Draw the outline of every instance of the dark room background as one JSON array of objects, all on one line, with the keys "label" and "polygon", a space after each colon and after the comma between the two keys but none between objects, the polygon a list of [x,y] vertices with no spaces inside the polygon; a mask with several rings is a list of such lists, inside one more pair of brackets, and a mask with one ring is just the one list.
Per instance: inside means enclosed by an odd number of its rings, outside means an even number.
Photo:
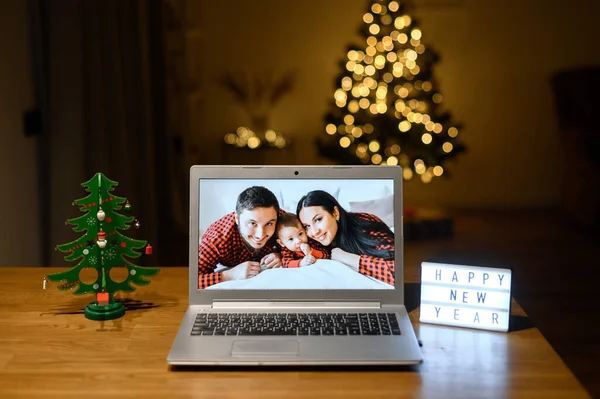
[{"label": "dark room background", "polygon": [[[75,238],[63,220],[76,215],[70,203],[84,194],[79,184],[99,170],[120,183],[118,193],[131,199],[142,226],[139,235],[162,243],[155,246],[160,262],[186,263],[186,255],[171,257],[175,240],[187,251],[186,233],[187,171],[191,164],[222,164],[231,159],[222,144],[224,134],[247,122],[246,117],[229,92],[217,82],[223,71],[278,75],[292,69],[297,72],[294,87],[270,112],[271,127],[291,137],[293,144],[285,154],[297,164],[324,164],[314,145],[315,137],[324,134],[323,114],[336,86],[334,80],[347,45],[357,40],[357,31],[368,3],[363,0],[292,1],[260,0],[234,0],[223,3],[191,0],[137,1],[91,1],[61,0],[45,2],[11,0],[0,4],[3,30],[0,83],[2,145],[0,151],[2,181],[0,246],[2,265],[62,265],[62,255],[52,250],[55,245]],[[557,72],[600,63],[600,52],[595,50],[600,32],[596,19],[600,6],[592,0],[575,0],[558,7],[542,0],[512,0],[501,2],[469,0],[415,0],[411,15],[419,21],[425,43],[434,47],[442,56],[435,69],[446,107],[466,126],[460,133],[469,151],[455,159],[452,179],[436,179],[427,185],[417,181],[406,182],[405,199],[406,203],[461,209],[517,209],[561,207],[565,172],[569,167],[559,127],[551,79]],[[25,136],[22,115],[41,104],[45,106],[45,133]]]}]

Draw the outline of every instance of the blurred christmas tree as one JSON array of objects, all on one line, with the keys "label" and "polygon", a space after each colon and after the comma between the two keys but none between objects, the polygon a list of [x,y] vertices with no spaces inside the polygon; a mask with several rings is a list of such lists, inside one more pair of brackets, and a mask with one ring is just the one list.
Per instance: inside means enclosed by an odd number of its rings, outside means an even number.
[{"label": "blurred christmas tree", "polygon": [[465,150],[465,146],[457,138],[459,125],[452,120],[451,114],[442,107],[442,96],[439,91],[433,73],[433,66],[440,59],[433,50],[422,43],[422,33],[416,21],[406,14],[405,4],[397,0],[370,0],[368,11],[364,14],[360,34],[367,42],[363,45],[349,45],[346,59],[340,62],[341,73],[336,77],[336,89],[329,112],[325,115],[326,133],[317,139],[318,149],[323,156],[343,164],[403,165],[404,179],[409,180],[416,174],[424,182],[429,182],[434,177],[448,174],[443,164]]}]

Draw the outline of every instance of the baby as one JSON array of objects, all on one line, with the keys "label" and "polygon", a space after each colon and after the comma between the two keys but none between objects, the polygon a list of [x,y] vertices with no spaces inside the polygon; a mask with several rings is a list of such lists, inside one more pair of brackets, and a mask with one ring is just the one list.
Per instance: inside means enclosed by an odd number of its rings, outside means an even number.
[{"label": "baby", "polygon": [[277,223],[277,242],[282,248],[282,259],[283,267],[294,268],[311,265],[316,262],[316,259],[322,259],[327,257],[326,252],[310,247],[308,243],[308,238],[304,229],[301,223],[295,214],[291,213],[280,214]]}]

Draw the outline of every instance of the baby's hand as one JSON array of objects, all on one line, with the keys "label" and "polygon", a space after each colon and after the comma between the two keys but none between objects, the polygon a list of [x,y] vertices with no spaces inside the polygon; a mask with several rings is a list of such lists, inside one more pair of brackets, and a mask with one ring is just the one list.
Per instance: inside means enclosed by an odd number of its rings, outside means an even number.
[{"label": "baby's hand", "polygon": [[310,248],[310,247],[307,243],[304,243],[300,244],[300,249],[303,253],[305,256],[309,256],[311,251]]},{"label": "baby's hand", "polygon": [[316,262],[316,258],[314,256],[310,255],[306,256],[300,261],[299,266],[301,267],[310,265]]}]

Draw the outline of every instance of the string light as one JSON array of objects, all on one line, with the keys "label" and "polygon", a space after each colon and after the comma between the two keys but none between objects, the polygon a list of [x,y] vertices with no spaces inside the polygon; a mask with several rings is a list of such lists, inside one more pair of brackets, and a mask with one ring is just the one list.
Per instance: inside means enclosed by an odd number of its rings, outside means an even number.
[{"label": "string light", "polygon": [[374,13],[378,14],[382,12],[382,6],[380,4],[376,3],[372,5],[371,9],[373,12]]},{"label": "string light", "polygon": [[346,101],[347,97],[347,96],[346,92],[342,89],[339,89],[335,91],[334,97],[336,100],[337,101]]},{"label": "string light", "polygon": [[378,141],[376,140],[374,140],[370,142],[368,147],[370,151],[374,153],[379,151],[380,147],[380,145]]},{"label": "string light", "polygon": [[379,25],[375,24],[371,24],[373,25],[370,25],[369,30],[371,34],[378,34],[380,32],[380,28]]},{"label": "string light", "polygon": [[[249,128],[242,126],[236,129],[236,133],[226,133],[224,136],[224,140],[226,144],[239,148],[246,147],[253,150],[259,148],[264,145],[271,146],[269,147],[283,148],[289,145],[289,140],[285,138],[282,134],[270,129],[265,131],[264,138],[262,138]],[[335,134],[336,128],[334,124],[328,124],[325,131],[329,134]]]},{"label": "string light", "polygon": [[394,26],[398,29],[400,30],[404,28],[405,27],[404,20],[402,17],[399,17],[394,20]]},{"label": "string light", "polygon": [[346,90],[344,91],[349,91],[352,87],[352,79],[348,77],[344,77],[342,80],[342,89]]},{"label": "string light", "polygon": [[258,148],[260,146],[261,142],[259,138],[255,136],[251,137],[250,137],[247,142],[248,147],[252,149]]}]

